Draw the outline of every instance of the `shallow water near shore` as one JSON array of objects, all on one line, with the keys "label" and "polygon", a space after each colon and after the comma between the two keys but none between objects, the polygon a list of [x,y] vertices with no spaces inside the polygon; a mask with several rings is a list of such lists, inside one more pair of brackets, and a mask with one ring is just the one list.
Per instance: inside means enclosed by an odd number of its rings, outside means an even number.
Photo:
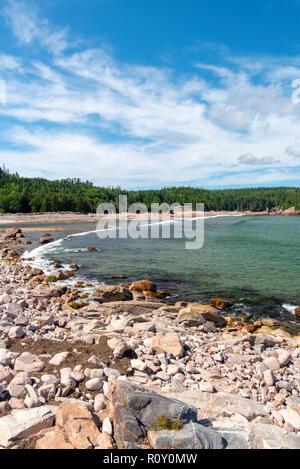
[{"label": "shallow water near shore", "polygon": [[[234,308],[237,313],[251,313],[255,317],[270,316],[288,320],[295,320],[294,307],[300,305],[300,217],[262,217],[251,216],[233,217],[229,216],[205,219],[205,245],[199,250],[185,250],[185,239],[100,239],[94,231],[96,227],[82,223],[75,229],[81,233],[74,233],[75,225],[65,225],[66,232],[55,234],[56,242],[40,247],[32,252],[41,267],[48,260],[56,259],[65,264],[76,263],[80,265],[79,276],[93,281],[112,284],[129,283],[138,278],[148,278],[156,282],[160,288],[169,291],[172,299],[205,300],[215,296],[220,296],[233,300],[236,304]],[[87,251],[88,245],[97,248],[96,252]],[[30,239],[37,240],[39,235],[35,232]],[[125,228],[120,221],[120,231]]]}]

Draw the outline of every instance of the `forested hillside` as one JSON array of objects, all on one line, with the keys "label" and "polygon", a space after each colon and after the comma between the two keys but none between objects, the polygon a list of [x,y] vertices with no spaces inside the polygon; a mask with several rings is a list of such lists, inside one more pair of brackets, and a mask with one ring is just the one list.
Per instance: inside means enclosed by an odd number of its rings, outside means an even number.
[{"label": "forested hillside", "polygon": [[126,194],[128,198],[128,204],[139,202],[146,204],[149,209],[152,202],[165,202],[171,204],[176,202],[182,205],[186,203],[204,203],[206,211],[212,210],[221,211],[243,210],[259,211],[275,208],[287,209],[293,206],[300,210],[300,188],[281,187],[273,188],[260,188],[211,190],[188,187],[170,187],[157,190],[149,190],[127,191],[117,188],[98,187],[89,182],[82,182],[78,179],[70,179],[51,181],[40,178],[24,178],[16,174],[11,174],[4,168],[0,170],[0,213],[27,213],[59,211],[95,212],[98,204],[102,202],[114,202],[117,206],[119,194]]}]

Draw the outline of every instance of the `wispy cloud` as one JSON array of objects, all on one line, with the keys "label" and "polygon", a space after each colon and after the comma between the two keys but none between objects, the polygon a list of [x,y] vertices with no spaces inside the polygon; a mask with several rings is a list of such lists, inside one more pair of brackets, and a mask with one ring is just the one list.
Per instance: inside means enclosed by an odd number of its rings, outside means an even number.
[{"label": "wispy cloud", "polygon": [[12,0],[7,0],[6,4],[3,10],[6,19],[17,39],[22,43],[29,45],[35,41],[39,42],[41,46],[47,48],[51,53],[58,54],[65,50],[68,46],[67,35],[67,29],[59,29],[49,25],[48,20],[38,16],[36,9],[36,5],[32,2],[26,3],[22,1]]}]

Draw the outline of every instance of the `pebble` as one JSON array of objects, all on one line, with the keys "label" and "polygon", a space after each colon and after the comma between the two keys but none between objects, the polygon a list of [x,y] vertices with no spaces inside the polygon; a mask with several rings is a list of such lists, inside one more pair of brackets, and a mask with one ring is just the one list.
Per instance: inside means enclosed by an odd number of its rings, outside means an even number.
[{"label": "pebble", "polygon": [[93,391],[97,391],[101,390],[103,386],[103,382],[102,379],[98,378],[94,378],[89,380],[85,383],[85,386],[88,390]]},{"label": "pebble", "polygon": [[102,432],[106,433],[112,436],[113,434],[112,422],[111,421],[109,417],[106,417],[103,422],[102,428]]},{"label": "pebble", "polygon": [[214,393],[215,391],[214,387],[209,383],[205,381],[202,381],[199,386],[200,391],[210,393]]},{"label": "pebble", "polygon": [[105,409],[106,407],[106,403],[107,401],[104,395],[103,394],[99,394],[95,396],[94,403],[94,408],[95,412],[100,412],[100,411]]},{"label": "pebble", "polygon": [[49,364],[56,366],[60,366],[66,359],[70,354],[68,353],[70,352],[63,352],[56,354],[49,362]]},{"label": "pebble", "polygon": [[147,369],[147,365],[144,361],[137,359],[132,359],[131,361],[131,365],[132,369],[137,370],[142,372],[146,370]]},{"label": "pebble", "polygon": [[276,357],[270,356],[272,357],[267,357],[263,362],[267,368],[271,370],[271,371],[275,371],[280,369],[280,364]]}]

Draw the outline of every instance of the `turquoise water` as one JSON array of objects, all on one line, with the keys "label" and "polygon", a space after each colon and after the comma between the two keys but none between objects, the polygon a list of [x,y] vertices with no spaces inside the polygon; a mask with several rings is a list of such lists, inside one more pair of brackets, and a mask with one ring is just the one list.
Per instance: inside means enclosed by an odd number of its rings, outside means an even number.
[{"label": "turquoise water", "polygon": [[[259,314],[285,314],[280,305],[285,304],[300,305],[300,217],[266,217],[244,216],[242,217],[218,217],[205,220],[205,240],[203,248],[196,250],[185,250],[185,239],[99,239],[96,233],[92,232],[78,236],[67,236],[59,244],[43,248],[42,256],[58,260],[67,264],[75,262],[81,266],[79,273],[82,277],[101,282],[113,284],[124,282],[128,283],[138,278],[148,278],[156,282],[160,288],[168,290],[174,299],[206,300],[215,296],[221,296],[250,307],[252,312]],[[97,252],[85,251],[89,245],[98,248]],[[124,280],[111,279],[114,276],[125,276]]]}]

